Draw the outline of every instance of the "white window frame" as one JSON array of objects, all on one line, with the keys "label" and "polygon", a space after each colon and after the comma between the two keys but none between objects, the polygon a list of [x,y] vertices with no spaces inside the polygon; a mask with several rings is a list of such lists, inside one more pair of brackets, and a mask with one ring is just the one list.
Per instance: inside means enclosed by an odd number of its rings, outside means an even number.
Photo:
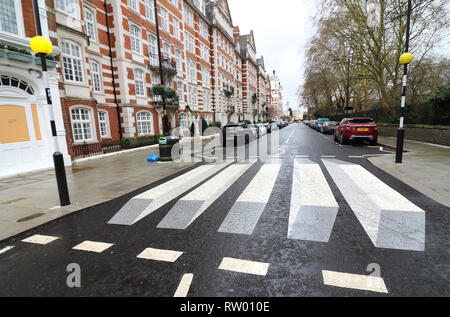
[{"label": "white window frame", "polygon": [[151,63],[151,65],[155,66],[159,65],[158,59],[157,48],[157,38],[152,33],[148,33],[148,40],[149,52],[149,56]]},{"label": "white window frame", "polygon": [[17,33],[11,33],[3,30],[1,26],[0,24],[0,33],[9,34],[13,35],[14,36],[24,37],[25,36],[24,25],[22,9],[21,1],[15,1],[13,2],[15,13],[15,19],[16,23]]},{"label": "white window frame", "polygon": [[[153,135],[154,133],[154,129],[153,116],[151,112],[149,111],[140,111],[136,113],[136,124],[138,136],[142,136]],[[144,123],[149,123],[149,129],[147,126],[145,134],[142,130],[143,126],[141,125]],[[140,119],[140,115],[143,115],[141,114],[145,114],[149,116],[149,119],[144,120]]]},{"label": "white window frame", "polygon": [[181,36],[180,27],[180,22],[177,18],[173,17],[173,23],[174,37],[178,40],[180,40]]},{"label": "white window frame", "polygon": [[[146,88],[145,81],[145,72],[138,68],[135,68],[133,72],[134,77],[135,89],[135,95],[138,97],[145,97],[145,86]],[[138,75],[142,74],[142,77]],[[142,95],[141,93],[142,91]]]},{"label": "white window frame", "polygon": [[179,81],[178,83],[177,81],[177,91],[179,99],[179,102],[183,102],[184,101],[183,98],[184,91],[183,88],[183,82]]},{"label": "white window frame", "polygon": [[127,0],[127,6],[131,9],[136,12],[138,12],[139,8],[139,1],[137,0]]},{"label": "white window frame", "polygon": [[168,10],[162,7],[161,8],[160,12],[161,22],[161,29],[168,33],[169,33],[169,15]]},{"label": "white window frame", "polygon": [[[132,24],[131,26],[130,24],[130,37],[131,51],[134,53],[141,54],[142,52],[142,44],[141,46],[142,38],[142,30],[137,26]],[[134,34],[133,30],[137,30],[138,32],[138,36],[135,34]],[[140,51],[136,50],[136,46],[138,46],[139,50]]]},{"label": "white window frame", "polygon": [[[189,127],[188,120],[188,116],[184,113],[180,113],[178,118],[179,124],[180,127],[183,128],[188,129]],[[185,122],[185,126],[181,124],[183,123],[181,122]],[[183,117],[184,119],[182,120],[181,118]]]},{"label": "white window frame", "polygon": [[[109,114],[108,111],[104,110],[99,110],[97,111],[98,115],[98,119],[99,125],[100,136],[102,139],[111,138],[109,118]],[[103,125],[104,126],[105,132],[105,134],[103,134],[102,129]],[[105,116],[103,120],[101,118],[101,114],[104,114]]]},{"label": "white window frame", "polygon": [[[85,82],[84,81],[84,72],[83,63],[84,65],[83,59],[82,46],[77,43],[70,40],[63,39],[61,42],[61,50],[63,59],[63,63],[64,77],[65,81],[81,83]],[[77,47],[79,50],[80,56],[73,55],[73,47]],[[70,53],[64,52],[64,44],[68,44],[70,49]],[[77,80],[76,71],[77,73],[77,67],[79,67],[78,71],[80,76],[81,76],[81,80]],[[65,71],[70,71],[72,75],[73,79],[67,78],[68,73]],[[68,61],[70,61],[70,68],[69,70],[66,66],[66,64],[69,64]]]},{"label": "white window frame", "polygon": [[[76,16],[77,9],[76,8],[77,1],[75,0],[56,0],[54,1],[55,9],[64,13],[70,16]],[[70,6],[74,6],[72,8],[72,11],[69,11]]]},{"label": "white window frame", "polygon": [[[95,94],[96,93],[102,93],[102,86],[103,88],[102,81],[102,69],[101,64],[94,60],[91,60],[90,63],[91,78],[92,84],[92,88]],[[98,81],[98,86],[97,88],[95,82],[96,78]],[[97,71],[94,71],[95,67],[96,64],[97,68]]]},{"label": "white window frame", "polygon": [[[91,108],[84,106],[74,106],[69,108],[70,110],[70,119],[72,131],[73,140],[74,144],[88,142],[96,142],[95,124],[93,115],[93,111]],[[83,110],[88,114],[88,119],[81,119],[81,112],[79,113],[80,119],[73,119],[73,111],[78,111]],[[75,127],[75,123],[81,124],[81,129],[82,139],[76,140]],[[91,137],[90,138],[86,138],[84,130],[84,124],[89,124],[90,133]]]},{"label": "white window frame", "polygon": [[182,71],[182,54],[181,50],[177,49],[175,49],[175,55],[176,65],[177,71]]},{"label": "white window frame", "polygon": [[153,23],[155,23],[155,18],[154,1],[152,0],[145,0],[144,4],[145,6],[146,19]]},{"label": "white window frame", "polygon": [[[97,37],[96,20],[95,11],[94,11],[87,7],[84,7],[84,17],[86,32],[86,34],[92,42],[97,42]],[[92,34],[89,34],[89,24],[91,24],[92,30]],[[90,14],[92,17],[92,21],[88,20],[88,18],[87,18]]]}]

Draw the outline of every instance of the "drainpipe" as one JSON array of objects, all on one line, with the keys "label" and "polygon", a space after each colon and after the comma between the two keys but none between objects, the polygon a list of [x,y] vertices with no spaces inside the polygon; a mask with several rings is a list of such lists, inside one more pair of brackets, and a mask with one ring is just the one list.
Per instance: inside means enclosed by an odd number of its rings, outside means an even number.
[{"label": "drainpipe", "polygon": [[107,31],[108,45],[109,51],[110,63],[112,78],[113,90],[114,98],[114,102],[116,106],[118,122],[120,139],[123,137],[120,113],[120,107],[117,101],[117,95],[115,81],[115,75],[113,63],[112,51],[110,34],[110,30],[108,16],[107,5],[107,1],[105,0],[104,1],[105,16],[106,22]]}]

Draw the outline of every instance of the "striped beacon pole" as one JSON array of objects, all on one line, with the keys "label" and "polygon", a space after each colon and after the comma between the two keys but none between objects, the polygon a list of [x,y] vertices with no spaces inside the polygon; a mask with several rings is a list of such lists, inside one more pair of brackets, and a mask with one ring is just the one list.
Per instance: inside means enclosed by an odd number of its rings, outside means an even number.
[{"label": "striped beacon pole", "polygon": [[403,85],[402,90],[401,108],[401,112],[400,123],[397,135],[396,160],[397,165],[398,164],[402,163],[403,156],[404,134],[404,121],[406,98],[406,90],[407,78],[408,64],[412,62],[413,56],[409,51],[410,25],[411,14],[412,6],[411,0],[408,0],[407,22],[406,35],[405,53],[400,56],[400,64],[404,65]]},{"label": "striped beacon pole", "polygon": [[70,201],[63,156],[60,150],[57,138],[57,134],[55,121],[54,110],[52,104],[51,94],[48,81],[47,67],[46,60],[46,56],[52,52],[52,45],[50,41],[42,36],[42,31],[39,11],[38,0],[33,0],[33,5],[37,36],[33,37],[30,42],[31,49],[40,57],[41,61],[43,75],[44,85],[46,93],[47,102],[49,109],[50,124],[53,138],[54,150],[53,158],[56,177],[59,195],[60,203],[61,206],[65,206],[70,205]]}]

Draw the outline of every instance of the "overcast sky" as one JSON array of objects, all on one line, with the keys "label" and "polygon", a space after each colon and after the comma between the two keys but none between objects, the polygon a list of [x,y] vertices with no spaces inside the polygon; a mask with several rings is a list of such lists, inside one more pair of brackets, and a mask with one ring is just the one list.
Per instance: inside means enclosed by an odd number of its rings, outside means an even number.
[{"label": "overcast sky", "polygon": [[297,90],[302,81],[305,46],[308,40],[314,32],[310,17],[314,15],[318,1],[304,0],[228,0],[234,26],[239,25],[242,34],[247,34],[253,29],[258,58],[262,54],[264,58],[266,71],[271,74],[275,70],[280,78],[284,91],[284,102],[288,101],[293,110],[298,109]]}]

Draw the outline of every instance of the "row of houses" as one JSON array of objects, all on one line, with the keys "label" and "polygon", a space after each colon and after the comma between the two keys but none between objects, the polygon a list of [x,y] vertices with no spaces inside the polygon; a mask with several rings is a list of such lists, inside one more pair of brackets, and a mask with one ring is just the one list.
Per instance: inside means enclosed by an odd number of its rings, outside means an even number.
[{"label": "row of houses", "polygon": [[[160,83],[176,91],[176,97],[168,101],[167,112],[170,129],[180,126],[187,128],[203,119],[209,123],[218,122],[222,124],[247,120],[254,122],[269,120],[272,99],[271,78],[266,72],[263,57],[258,57],[253,33],[241,34],[238,26],[234,27],[227,0],[157,0],[157,17],[153,0],[38,0],[43,36],[51,40],[54,49],[48,61],[50,90],[52,95],[59,146],[68,166],[81,150],[101,154],[103,148],[117,144],[123,138],[143,137],[162,134],[162,104],[151,88]],[[0,156],[0,176],[8,175],[52,166],[51,157],[53,150],[47,105],[39,60],[29,51],[29,41],[36,34],[32,0],[4,0],[0,12]],[[156,19],[159,27],[164,83],[160,79]]]}]

